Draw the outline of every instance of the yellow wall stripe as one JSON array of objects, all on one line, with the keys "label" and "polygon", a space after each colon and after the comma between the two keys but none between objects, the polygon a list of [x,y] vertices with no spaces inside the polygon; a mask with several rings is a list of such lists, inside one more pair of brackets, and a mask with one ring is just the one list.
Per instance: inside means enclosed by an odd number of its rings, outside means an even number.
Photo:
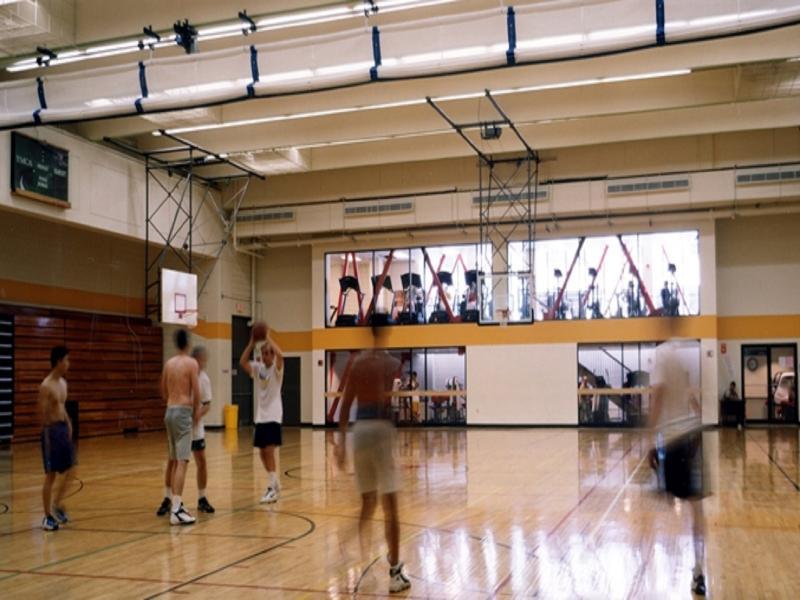
[{"label": "yellow wall stripe", "polygon": [[[658,341],[674,336],[697,338],[715,338],[717,329],[716,318],[712,316],[684,317],[676,320],[657,318],[622,320],[598,320],[537,322],[533,324],[500,326],[483,326],[475,324],[423,325],[387,328],[379,342],[383,347],[427,347],[564,343]],[[372,336],[369,328],[331,328],[314,330],[312,334],[312,346],[316,349],[347,349],[368,347],[372,345]]]},{"label": "yellow wall stripe", "polygon": [[198,320],[197,326],[192,329],[192,333],[197,335],[206,339],[226,339],[230,340],[232,337],[232,327],[230,322],[213,322]]},{"label": "yellow wall stripe", "polygon": [[768,316],[752,316],[718,317],[718,330],[720,339],[749,339],[800,338],[800,315],[773,315]]},{"label": "yellow wall stripe", "polygon": [[[537,322],[531,325],[485,326],[470,324],[399,326],[384,328],[379,342],[380,346],[390,348],[533,344],[628,342],[660,341],[674,336],[725,340],[770,339],[800,338],[800,315],[724,317],[708,316],[684,317],[677,319],[652,318]],[[371,329],[363,327],[317,329],[310,331],[274,331],[272,335],[285,352],[307,352],[315,349],[328,350],[342,350],[370,347],[373,343]],[[209,322],[200,320],[192,332],[206,339],[230,340],[232,336],[231,324],[224,322]]]}]

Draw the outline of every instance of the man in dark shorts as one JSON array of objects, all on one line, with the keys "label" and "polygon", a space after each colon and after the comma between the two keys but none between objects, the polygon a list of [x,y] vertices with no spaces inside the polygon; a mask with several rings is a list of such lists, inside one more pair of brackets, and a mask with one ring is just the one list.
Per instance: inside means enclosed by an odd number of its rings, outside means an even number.
[{"label": "man in dark shorts", "polygon": [[651,466],[657,471],[659,487],[672,496],[688,502],[691,507],[695,558],[691,590],[696,594],[705,596],[706,586],[703,572],[705,524],[701,500],[708,495],[704,477],[701,409],[696,392],[690,384],[686,358],[692,355],[691,341],[671,340],[660,345],[656,352],[656,363],[651,384],[653,389],[649,422],[657,429],[656,447],[651,451],[650,458]]},{"label": "man in dark shorts", "polygon": [[[57,346],[51,349],[50,357],[51,371],[39,387],[38,405],[42,421],[41,444],[45,475],[42,496],[45,516],[42,522],[42,529],[49,531],[59,530],[59,525],[68,523],[68,517],[62,502],[67,483],[73,477],[75,458],[72,436],[72,425],[64,407],[67,397],[67,383],[64,376],[69,369],[69,350],[64,346]],[[63,475],[53,500],[52,489],[58,473]]]},{"label": "man in dark shorts", "polygon": [[271,336],[267,327],[267,337],[262,343],[260,351],[261,361],[249,360],[257,342],[252,335],[249,343],[240,357],[240,366],[254,381],[257,396],[256,407],[254,440],[253,445],[258,448],[260,457],[268,476],[267,489],[259,502],[263,503],[273,503],[278,500],[280,492],[280,484],[277,476],[275,450],[282,445],[281,423],[282,419],[282,407],[281,388],[284,369],[284,360],[282,352]]}]

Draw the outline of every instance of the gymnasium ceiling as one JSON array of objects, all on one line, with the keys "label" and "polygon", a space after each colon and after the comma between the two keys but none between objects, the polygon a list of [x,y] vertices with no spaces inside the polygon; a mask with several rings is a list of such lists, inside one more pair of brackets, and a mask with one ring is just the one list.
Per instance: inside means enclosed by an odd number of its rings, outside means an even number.
[{"label": "gymnasium ceiling", "polygon": [[[266,174],[298,173],[471,156],[473,152],[423,100],[426,96],[439,97],[479,94],[484,90],[535,89],[498,95],[497,100],[532,147],[539,150],[699,134],[796,127],[800,121],[800,61],[790,59],[800,57],[800,26],[795,25],[752,34],[582,59],[399,81],[369,83],[347,88],[236,102],[212,107],[85,122],[64,127],[95,142],[110,137],[147,151],[174,143],[152,135],[153,130],[224,124],[222,128],[180,131],[179,136],[240,161]],[[319,0],[253,1],[234,4],[209,0],[110,2],[103,0],[74,0],[72,29],[50,46],[94,43],[138,34],[144,24],[166,31],[176,19],[188,17],[196,24],[219,23],[245,7],[250,15],[269,15],[279,3],[283,11],[319,6]],[[412,20],[499,7],[498,1],[469,0],[419,8],[387,17],[387,21]],[[458,122],[486,121],[498,118],[486,97],[444,100],[439,105]],[[245,43],[259,43],[280,36],[316,35],[342,29],[342,24],[331,23],[255,35]],[[41,35],[17,36],[10,45],[7,33],[0,33],[0,49],[17,58],[41,44]],[[486,153],[515,152],[522,149],[508,130],[497,141],[483,141],[475,130],[468,134]],[[53,72],[78,71],[135,59],[125,56],[52,68]],[[243,45],[240,37],[213,41],[201,50]],[[276,117],[275,121],[235,126],[235,122]],[[378,104],[407,103],[401,106],[370,109]],[[4,71],[3,78],[31,77],[29,73],[10,75]],[[180,49],[168,49],[164,55],[180,55]],[[338,114],[302,115],[337,110]]]}]

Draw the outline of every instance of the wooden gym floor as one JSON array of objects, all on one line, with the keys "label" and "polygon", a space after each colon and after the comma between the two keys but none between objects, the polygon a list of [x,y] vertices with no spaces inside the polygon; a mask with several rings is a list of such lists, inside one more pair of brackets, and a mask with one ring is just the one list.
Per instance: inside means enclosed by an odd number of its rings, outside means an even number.
[{"label": "wooden gym floor", "polygon": [[[336,471],[328,430],[287,429],[280,459],[284,497],[275,505],[258,504],[266,479],[250,444],[250,431],[208,433],[209,497],[218,510],[215,515],[200,515],[197,525],[178,529],[154,514],[162,494],[163,433],[81,440],[79,473],[66,504],[73,521],[56,533],[40,530],[41,465],[38,444],[19,444],[0,454],[0,598],[185,598],[239,598],[372,597],[388,595],[381,522],[375,522],[372,551],[362,558],[356,532],[359,503],[352,476]],[[405,598],[688,598],[694,556],[687,509],[654,493],[654,477],[643,458],[648,448],[646,434],[630,431],[551,429],[404,430],[397,436],[401,475],[401,554],[414,585]],[[714,492],[704,502],[708,531],[705,545],[710,598],[797,598],[800,593],[800,515],[798,429],[711,430],[705,433],[705,450]],[[190,509],[196,505],[195,470],[191,465],[184,496]]]}]

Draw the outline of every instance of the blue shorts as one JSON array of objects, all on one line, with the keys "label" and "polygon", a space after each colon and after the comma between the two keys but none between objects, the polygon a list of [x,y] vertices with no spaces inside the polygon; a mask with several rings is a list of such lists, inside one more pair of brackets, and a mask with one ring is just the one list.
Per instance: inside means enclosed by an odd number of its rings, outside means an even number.
[{"label": "blue shorts", "polygon": [[41,433],[41,441],[43,464],[45,473],[63,473],[72,467],[75,463],[74,447],[70,435],[69,427],[65,421],[59,421],[48,425],[44,427]]}]

